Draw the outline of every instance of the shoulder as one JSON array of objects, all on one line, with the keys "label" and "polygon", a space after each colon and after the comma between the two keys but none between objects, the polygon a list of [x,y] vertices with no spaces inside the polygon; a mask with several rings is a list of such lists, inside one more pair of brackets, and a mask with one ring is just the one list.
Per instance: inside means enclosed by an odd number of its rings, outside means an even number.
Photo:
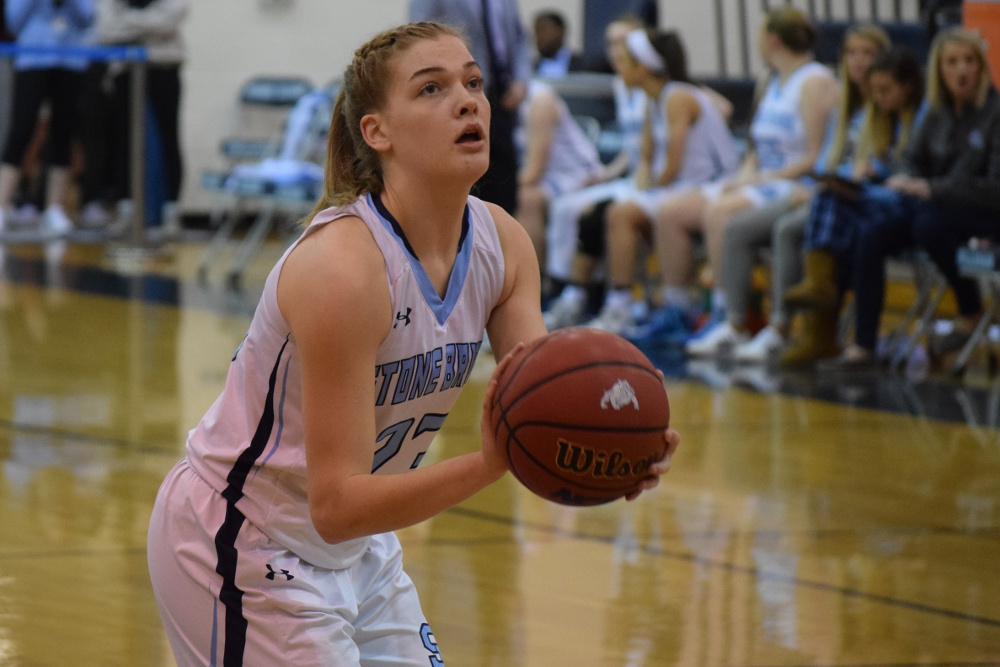
[{"label": "shoulder", "polygon": [[379,312],[370,308],[374,286],[385,282],[385,260],[380,249],[364,221],[355,216],[347,215],[308,231],[288,254],[281,269],[277,290],[279,307],[285,320],[295,329],[295,322],[327,312],[352,312],[362,317],[369,313]]},{"label": "shoulder", "polygon": [[529,237],[523,226],[510,214],[501,207],[490,202],[482,201],[493,221],[505,264],[508,268],[515,267],[524,260],[527,252],[534,258],[534,249]]},{"label": "shoulder", "polygon": [[802,83],[800,97],[801,103],[805,106],[831,107],[835,104],[838,88],[838,84],[836,80],[825,66],[820,65],[816,71],[805,78]]}]

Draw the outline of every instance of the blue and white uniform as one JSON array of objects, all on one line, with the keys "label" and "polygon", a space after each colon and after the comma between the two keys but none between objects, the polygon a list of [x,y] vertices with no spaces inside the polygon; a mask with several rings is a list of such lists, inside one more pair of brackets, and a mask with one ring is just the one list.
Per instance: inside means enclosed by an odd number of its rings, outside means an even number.
[{"label": "blue and white uniform", "polygon": [[[642,89],[627,87],[621,78],[617,76],[612,80],[616,113],[616,121],[623,138],[622,150],[630,156],[627,176],[574,191],[550,200],[546,237],[546,274],[552,277],[567,280],[571,277],[574,257],[578,246],[579,217],[589,208],[602,201],[624,197],[636,191],[633,176],[640,159],[641,141],[648,97]],[[665,129],[662,122],[654,118],[654,134],[655,152],[662,155],[665,144]]]},{"label": "blue and white uniform", "polygon": [[[287,250],[271,271],[247,335],[233,357],[224,390],[187,438],[186,455],[171,471],[161,487],[150,524],[148,552],[152,581],[170,642],[180,665],[224,664],[240,655],[246,665],[351,665],[378,658],[395,665],[429,665],[440,657],[411,582],[402,569],[400,545],[394,533],[379,534],[330,545],[316,532],[309,515],[301,383],[301,362],[294,337],[278,309],[277,286],[282,266],[301,238]],[[471,372],[481,346],[482,332],[502,289],[505,264],[494,221],[482,201],[469,197],[461,242],[444,298],[440,298],[400,229],[377,196],[367,195],[344,207],[328,209],[315,216],[302,238],[345,216],[357,216],[366,224],[384,257],[394,325],[379,346],[373,371],[376,438],[371,444],[373,474],[402,473],[418,466]]]},{"label": "blue and white uniform", "polygon": [[[595,144],[586,134],[572,115],[566,103],[549,85],[537,80],[530,80],[525,102],[521,106],[521,128],[526,126],[530,115],[532,102],[540,96],[545,95],[551,96],[557,107],[558,121],[553,129],[548,157],[542,177],[541,187],[549,201],[558,196],[580,189],[585,182],[601,172],[602,164]],[[518,132],[520,140],[525,144],[523,132]],[[522,153],[526,153],[528,146],[522,145]]]},{"label": "blue and white uniform", "polygon": [[651,220],[655,218],[657,210],[661,204],[679,191],[729,176],[736,170],[739,160],[735,142],[726,121],[704,91],[693,84],[682,82],[670,82],[662,88],[651,112],[662,121],[665,131],[665,146],[663,154],[653,166],[652,177],[656,179],[666,166],[666,156],[670,140],[666,119],[668,106],[673,95],[682,91],[694,96],[699,106],[699,116],[688,132],[681,167],[676,179],[668,185],[637,192],[628,199],[635,202]]},{"label": "blue and white uniform", "polygon": [[[802,89],[805,82],[815,76],[827,77],[833,80],[834,76],[830,69],[814,61],[801,65],[782,82],[777,74],[771,78],[760,101],[750,127],[750,138],[756,152],[759,170],[764,172],[780,169],[801,159],[808,153],[808,141],[800,109]],[[751,203],[752,207],[756,208],[788,199],[794,191],[798,180],[786,179],[775,179],[766,182],[742,187],[740,191]],[[717,198],[725,184],[714,183],[704,189],[705,194],[711,199]]]}]

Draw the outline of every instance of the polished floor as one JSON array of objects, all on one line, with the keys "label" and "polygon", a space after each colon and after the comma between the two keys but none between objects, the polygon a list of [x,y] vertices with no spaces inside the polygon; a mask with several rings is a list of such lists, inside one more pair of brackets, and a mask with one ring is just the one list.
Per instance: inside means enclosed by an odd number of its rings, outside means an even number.
[{"label": "polished floor", "polygon": [[[1000,393],[978,357],[964,383],[935,372],[919,379],[908,373],[842,377],[766,372],[685,363],[674,351],[659,349],[649,354],[666,372],[674,425],[684,436],[672,470],[659,489],[634,501],[578,510],[550,504],[527,493],[509,476],[466,503],[401,533],[407,561],[448,666],[891,667],[1000,665]],[[3,249],[0,304],[0,666],[25,667],[173,665],[148,583],[144,531],[158,483],[182,451],[184,435],[213,400],[250,318],[262,279],[282,248],[269,245],[247,272],[242,290],[225,289],[221,275],[195,279],[204,242],[190,237],[167,253],[147,258],[93,244],[10,245]],[[493,361],[483,357],[431,454],[443,458],[477,446],[479,404]]]}]

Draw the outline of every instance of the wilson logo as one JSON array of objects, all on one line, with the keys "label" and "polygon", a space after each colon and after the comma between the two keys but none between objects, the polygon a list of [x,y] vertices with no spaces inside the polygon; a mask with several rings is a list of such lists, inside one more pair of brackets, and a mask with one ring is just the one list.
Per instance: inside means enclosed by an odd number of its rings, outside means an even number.
[{"label": "wilson logo", "polygon": [[639,407],[638,401],[634,390],[626,380],[619,379],[611,388],[604,392],[601,401],[601,408],[607,410],[609,405],[616,411],[631,403],[637,411]]},{"label": "wilson logo", "polygon": [[659,458],[656,454],[635,461],[629,460],[619,451],[606,452],[583,446],[559,439],[556,463],[557,467],[576,476],[603,479],[624,478],[644,475]]}]

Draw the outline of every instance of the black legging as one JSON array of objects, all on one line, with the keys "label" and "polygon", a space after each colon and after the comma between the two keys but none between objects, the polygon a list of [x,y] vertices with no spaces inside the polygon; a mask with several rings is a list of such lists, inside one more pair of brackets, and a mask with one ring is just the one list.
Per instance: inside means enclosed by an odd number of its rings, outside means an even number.
[{"label": "black legging", "polygon": [[[162,152],[167,201],[178,201],[183,175],[183,168],[179,132],[179,114],[181,90],[179,65],[150,65],[147,69],[146,97],[156,123]],[[113,176],[115,198],[129,198],[130,188],[130,73],[126,72],[115,77],[116,131]]]},{"label": "black legging", "polygon": [[856,322],[855,342],[870,351],[876,348],[880,316],[883,308],[886,276],[885,262],[887,258],[915,245],[923,248],[941,271],[955,295],[959,312],[962,316],[973,316],[982,311],[982,303],[977,281],[959,275],[956,259],[957,250],[972,237],[996,238],[1000,229],[1000,213],[983,208],[907,199],[897,215],[888,216],[878,221],[870,221],[859,234],[853,260],[853,287],[855,296]]},{"label": "black legging", "polygon": [[59,68],[18,70],[15,74],[12,119],[1,162],[20,168],[29,144],[35,132],[41,107],[45,100],[49,100],[51,109],[47,141],[47,163],[54,166],[65,167],[70,166],[72,142],[77,129],[79,114],[78,104],[83,72]]}]

